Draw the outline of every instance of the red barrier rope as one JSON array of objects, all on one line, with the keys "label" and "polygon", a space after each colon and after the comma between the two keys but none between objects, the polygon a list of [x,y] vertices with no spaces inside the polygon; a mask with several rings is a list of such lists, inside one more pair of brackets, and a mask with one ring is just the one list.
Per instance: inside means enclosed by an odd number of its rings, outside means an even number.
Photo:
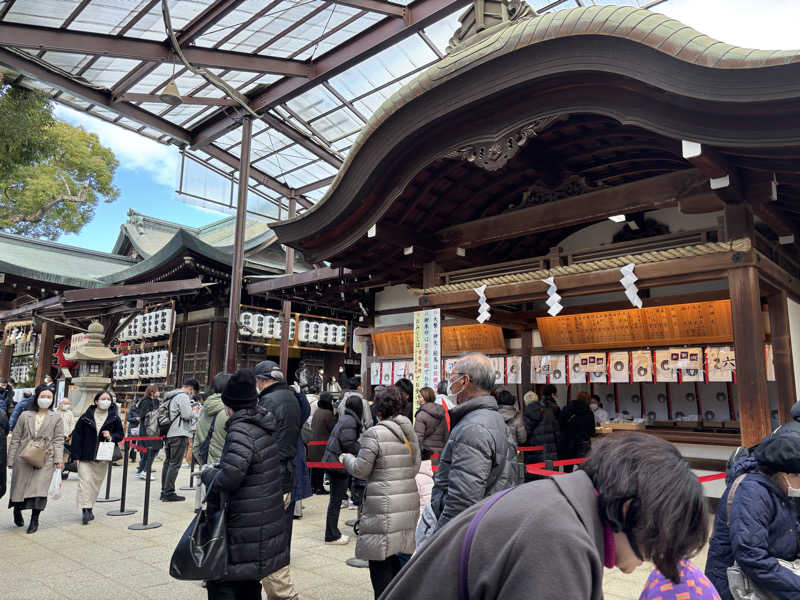
[{"label": "red barrier rope", "polygon": [[717,473],[715,474],[707,475],[698,477],[698,481],[701,483],[711,481],[724,479],[726,477],[726,473]]},{"label": "red barrier rope", "polygon": [[543,451],[545,446],[541,445],[539,446],[533,446],[517,447],[518,451],[523,452],[539,451]]},{"label": "red barrier rope", "polygon": [[156,436],[138,436],[134,437],[125,437],[121,442],[128,441],[141,441],[160,440],[164,440],[163,435],[162,437]]},{"label": "red barrier rope", "polygon": [[327,445],[327,441],[323,440],[319,441],[311,441],[306,444],[309,446],[318,446]]},{"label": "red barrier rope", "polygon": [[311,468],[328,469],[344,469],[344,464],[337,462],[307,462],[307,467]]},{"label": "red barrier rope", "polygon": [[147,453],[148,449],[137,445],[135,444],[130,444],[129,448],[143,453]]}]

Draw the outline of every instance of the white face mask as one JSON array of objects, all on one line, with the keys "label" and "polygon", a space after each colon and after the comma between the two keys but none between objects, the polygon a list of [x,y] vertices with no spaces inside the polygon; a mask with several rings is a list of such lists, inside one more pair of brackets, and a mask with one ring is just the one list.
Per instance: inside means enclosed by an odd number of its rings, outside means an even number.
[{"label": "white face mask", "polygon": [[454,384],[463,379],[464,379],[465,375],[463,375],[453,381],[449,381],[448,384],[447,393],[448,401],[453,404],[457,403],[457,399],[458,395],[463,389],[463,388],[457,392],[453,391]]},{"label": "white face mask", "polygon": [[796,488],[792,486],[788,478],[784,474],[784,479],[786,483],[787,487],[787,495],[790,497],[800,497],[800,488]]},{"label": "white face mask", "polygon": [[102,398],[98,400],[97,405],[101,410],[108,410],[111,404],[111,400],[110,400],[106,398]]},{"label": "white face mask", "polygon": [[53,401],[52,398],[44,397],[39,397],[37,401],[39,407],[44,409],[49,408],[52,404]]}]

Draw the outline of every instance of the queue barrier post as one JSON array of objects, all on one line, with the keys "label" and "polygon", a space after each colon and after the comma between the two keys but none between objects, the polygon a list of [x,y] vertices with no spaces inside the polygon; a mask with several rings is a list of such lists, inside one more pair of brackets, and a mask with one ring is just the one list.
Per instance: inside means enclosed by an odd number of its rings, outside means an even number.
[{"label": "queue barrier post", "polygon": [[194,484],[194,477],[196,461],[195,461],[193,456],[192,456],[190,464],[189,485],[178,488],[182,491],[194,491],[196,488]]},{"label": "queue barrier post", "polygon": [[111,486],[113,459],[108,464],[106,479],[106,484],[105,497],[96,499],[96,503],[103,503],[116,502],[121,499],[118,497],[111,497],[110,494]]},{"label": "queue barrier post", "polygon": [[[141,523],[135,523],[128,526],[128,529],[133,530],[147,530],[161,527],[161,523],[157,522],[150,523],[149,520],[150,485],[152,466],[152,457],[148,456],[146,461],[147,465],[145,484],[145,494],[143,512],[143,519]],[[159,440],[164,438],[157,437],[152,438],[145,438],[152,440]],[[148,447],[147,450],[148,453],[152,452],[152,447]]]},{"label": "queue barrier post", "polygon": [[135,509],[126,509],[125,505],[126,501],[127,483],[129,456],[129,442],[126,438],[124,441],[123,462],[123,473],[121,493],[120,506],[119,510],[114,510],[107,512],[107,515],[112,516],[125,516],[133,514],[137,512]]}]

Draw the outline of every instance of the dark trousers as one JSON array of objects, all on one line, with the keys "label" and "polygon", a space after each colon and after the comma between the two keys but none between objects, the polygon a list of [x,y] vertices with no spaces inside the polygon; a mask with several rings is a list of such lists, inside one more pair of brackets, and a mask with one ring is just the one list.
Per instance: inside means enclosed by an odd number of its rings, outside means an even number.
[{"label": "dark trousers", "polygon": [[175,493],[175,484],[188,444],[188,437],[177,436],[165,439],[165,459],[163,464],[161,478],[162,488],[161,497]]},{"label": "dark trousers", "polygon": [[329,503],[327,511],[325,534],[325,541],[334,541],[338,539],[342,536],[338,526],[342,501],[346,498],[348,483],[348,476],[342,473],[329,472],[330,490]]},{"label": "dark trousers", "polygon": [[370,577],[374,592],[375,598],[377,600],[396,575],[400,572],[403,564],[397,555],[392,555],[381,561],[369,561],[369,567]]},{"label": "dark trousers", "polygon": [[313,493],[324,491],[324,477],[325,471],[322,469],[312,468],[310,477],[311,477],[311,485]]},{"label": "dark trousers", "polygon": [[257,580],[253,581],[207,581],[207,594],[208,600],[261,600],[261,593],[262,587],[260,581]]}]

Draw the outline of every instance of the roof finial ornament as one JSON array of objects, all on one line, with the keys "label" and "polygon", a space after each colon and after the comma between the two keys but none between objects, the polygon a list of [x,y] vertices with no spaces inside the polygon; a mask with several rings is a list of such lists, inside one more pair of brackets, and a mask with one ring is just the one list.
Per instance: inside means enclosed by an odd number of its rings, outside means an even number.
[{"label": "roof finial ornament", "polygon": [[460,18],[461,26],[453,35],[448,44],[447,53],[454,51],[472,43],[477,40],[476,36],[484,30],[498,26],[510,24],[522,18],[538,16],[537,12],[529,6],[525,0],[473,0],[473,4]]}]

